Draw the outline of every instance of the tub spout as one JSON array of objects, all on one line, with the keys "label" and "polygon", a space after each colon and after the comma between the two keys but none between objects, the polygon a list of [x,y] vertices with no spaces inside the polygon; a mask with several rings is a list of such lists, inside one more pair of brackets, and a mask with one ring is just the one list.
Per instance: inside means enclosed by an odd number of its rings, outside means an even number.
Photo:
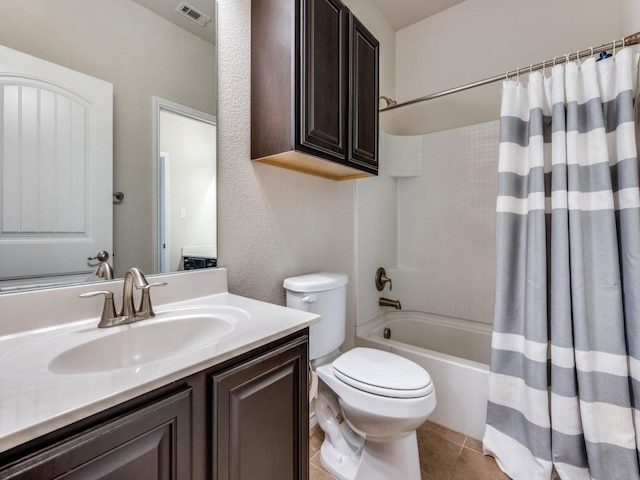
[{"label": "tub spout", "polygon": [[379,300],[379,305],[382,306],[386,306],[393,307],[398,310],[402,308],[399,300],[394,300],[382,297]]}]

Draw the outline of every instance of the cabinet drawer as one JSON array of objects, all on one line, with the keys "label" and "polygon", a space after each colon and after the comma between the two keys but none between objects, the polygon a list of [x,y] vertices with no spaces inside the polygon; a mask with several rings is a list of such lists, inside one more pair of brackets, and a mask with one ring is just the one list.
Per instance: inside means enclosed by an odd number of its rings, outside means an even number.
[{"label": "cabinet drawer", "polygon": [[59,479],[85,479],[188,480],[191,475],[191,388],[172,395],[54,445],[27,457],[0,472],[0,479],[40,480]]}]

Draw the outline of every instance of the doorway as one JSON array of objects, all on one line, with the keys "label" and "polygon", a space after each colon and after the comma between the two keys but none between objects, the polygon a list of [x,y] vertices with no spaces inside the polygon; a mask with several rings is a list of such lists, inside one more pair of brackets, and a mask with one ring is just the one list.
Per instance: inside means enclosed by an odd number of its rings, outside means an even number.
[{"label": "doorway", "polygon": [[217,246],[216,183],[217,179],[216,156],[216,122],[214,116],[154,96],[157,127],[155,143],[157,178],[157,235],[156,250],[157,272],[164,273],[185,269],[183,259],[186,255],[217,259]]}]

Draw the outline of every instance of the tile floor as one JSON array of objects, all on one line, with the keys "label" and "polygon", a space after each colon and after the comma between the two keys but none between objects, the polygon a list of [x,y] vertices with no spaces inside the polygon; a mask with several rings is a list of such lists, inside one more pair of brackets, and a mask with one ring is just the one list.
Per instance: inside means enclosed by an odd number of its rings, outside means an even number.
[{"label": "tile floor", "polygon": [[[483,455],[481,442],[431,422],[426,422],[417,432],[422,480],[506,480],[510,478],[500,471],[493,458]],[[310,431],[310,480],[334,480],[333,476],[324,470],[321,464],[319,451],[324,437],[322,430],[316,425]]]}]

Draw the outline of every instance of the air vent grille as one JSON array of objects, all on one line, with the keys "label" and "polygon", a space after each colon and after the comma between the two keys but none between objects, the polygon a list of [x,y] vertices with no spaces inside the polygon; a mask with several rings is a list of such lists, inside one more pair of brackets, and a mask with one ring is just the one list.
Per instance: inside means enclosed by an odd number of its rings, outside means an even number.
[{"label": "air vent grille", "polygon": [[205,26],[212,19],[210,17],[196,9],[196,8],[190,5],[185,2],[181,2],[176,9],[176,12],[196,22],[201,26]]}]

